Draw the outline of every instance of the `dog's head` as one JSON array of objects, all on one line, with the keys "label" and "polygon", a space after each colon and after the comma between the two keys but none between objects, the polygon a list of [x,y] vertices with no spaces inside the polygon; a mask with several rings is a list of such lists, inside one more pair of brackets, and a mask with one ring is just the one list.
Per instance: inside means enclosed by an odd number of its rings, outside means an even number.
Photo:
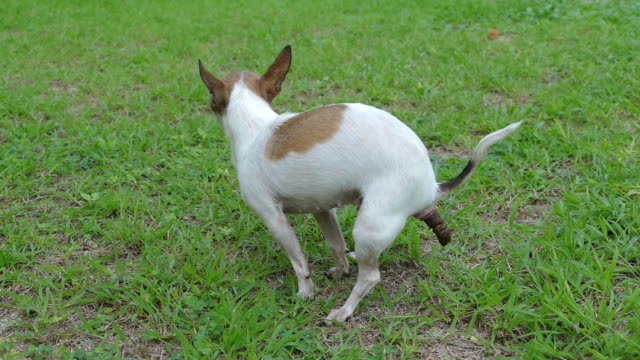
[{"label": "dog's head", "polygon": [[211,94],[210,105],[212,109],[217,115],[223,115],[228,105],[234,88],[239,82],[243,82],[245,86],[265,101],[270,105],[274,97],[280,92],[282,83],[284,81],[290,67],[292,57],[291,48],[288,44],[276,58],[274,62],[262,76],[249,72],[242,72],[229,74],[220,80],[207,71],[201,61],[198,59],[200,76]]}]

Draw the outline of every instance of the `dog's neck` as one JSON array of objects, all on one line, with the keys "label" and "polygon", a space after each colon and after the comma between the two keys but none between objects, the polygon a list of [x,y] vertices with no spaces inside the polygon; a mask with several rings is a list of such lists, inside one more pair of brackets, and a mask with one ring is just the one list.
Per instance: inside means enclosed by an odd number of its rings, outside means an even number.
[{"label": "dog's neck", "polygon": [[262,130],[273,123],[278,115],[265,100],[246,87],[243,81],[239,81],[234,87],[229,99],[229,103],[222,118],[222,124],[225,130],[225,134],[229,140],[231,147],[233,163],[237,170],[239,160],[243,158],[245,153]]}]

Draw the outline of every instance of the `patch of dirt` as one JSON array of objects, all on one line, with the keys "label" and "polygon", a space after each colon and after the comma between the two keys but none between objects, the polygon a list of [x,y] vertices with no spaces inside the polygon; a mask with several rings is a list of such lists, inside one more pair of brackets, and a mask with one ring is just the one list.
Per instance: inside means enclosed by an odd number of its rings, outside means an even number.
[{"label": "patch of dirt", "polygon": [[103,322],[101,331],[110,331],[113,324],[117,325],[120,331],[120,336],[116,336],[113,332],[105,337],[89,334],[84,328],[85,326],[81,320],[81,316],[89,322],[94,321],[98,315],[98,311],[95,305],[90,303],[83,306],[64,320],[52,325],[48,325],[46,330],[37,335],[37,339],[20,339],[25,329],[23,325],[34,321],[21,314],[20,310],[4,306],[0,301],[0,340],[13,344],[13,352],[26,352],[31,345],[52,345],[56,354],[63,347],[70,351],[81,351],[89,352],[100,346],[111,345],[118,345],[121,357],[128,358],[163,359],[168,357],[167,345],[163,341],[146,339],[142,334],[145,330],[138,320],[134,320],[128,317],[126,313],[115,319]]},{"label": "patch of dirt", "polygon": [[[23,316],[19,310],[12,308],[4,308],[4,306],[0,300],[0,342],[12,345],[12,352],[26,352],[31,344],[17,340],[14,337],[19,335],[24,329],[18,324],[30,322],[28,321],[30,320]],[[0,357],[4,354],[0,353]]]},{"label": "patch of dirt", "polygon": [[50,82],[49,89],[56,95],[63,95],[74,96],[80,90],[75,85],[66,83],[61,80],[54,80]]},{"label": "patch of dirt", "polygon": [[434,155],[438,157],[445,157],[462,158],[462,159],[470,157],[471,153],[472,153],[472,149],[462,147],[458,147],[454,145],[438,145],[427,148],[430,155]]},{"label": "patch of dirt", "polygon": [[426,331],[425,336],[427,346],[422,354],[421,358],[426,359],[459,359],[470,360],[490,358],[498,356],[508,356],[513,354],[499,349],[490,350],[481,344],[482,341],[490,341],[490,334],[481,332],[475,329],[472,335],[465,334],[458,330],[451,331],[449,325],[439,322],[432,323],[432,327]]},{"label": "patch of dirt", "polygon": [[[40,96],[43,97],[64,97],[73,98],[78,101],[70,105],[63,111],[65,115],[76,117],[80,116],[89,111],[96,111],[104,107],[103,101],[97,95],[89,93],[85,90],[81,90],[78,86],[79,84],[68,83],[58,79],[50,81],[48,88],[44,88]],[[45,120],[48,120],[49,115],[45,113]],[[93,114],[92,117],[99,116],[99,114]]]},{"label": "patch of dirt", "polygon": [[544,72],[543,75],[542,84],[547,85],[552,85],[558,83],[563,80],[563,77],[561,73],[555,72]]},{"label": "patch of dirt", "polygon": [[527,104],[532,102],[532,99],[527,95],[522,95],[515,99],[508,96],[500,93],[496,91],[493,91],[488,93],[483,96],[482,102],[485,107],[491,107],[495,109],[506,109],[518,105],[522,105]]},{"label": "patch of dirt", "polygon": [[541,223],[547,217],[550,212],[552,205],[551,199],[544,199],[534,200],[531,204],[527,204],[522,206],[518,208],[516,217],[515,217],[514,221],[519,224],[523,224],[536,225]]},{"label": "patch of dirt", "polygon": [[[537,225],[544,221],[550,212],[552,205],[552,200],[547,198],[534,199],[531,203],[520,204],[516,210],[512,221],[517,224]],[[487,222],[495,224],[508,224],[513,210],[513,203],[512,199],[508,199],[507,201],[499,203],[491,203],[487,210],[479,212],[478,215]]]},{"label": "patch of dirt", "polygon": [[[164,359],[169,355],[163,342],[156,340],[150,340],[145,338],[141,335],[146,330],[140,323],[140,321],[131,319],[127,314],[132,312],[127,312],[112,321],[120,328],[123,338],[117,338],[115,334],[111,333],[108,337],[102,337],[98,338],[90,335],[85,332],[74,332],[74,336],[67,339],[65,345],[67,347],[76,350],[83,350],[88,352],[100,345],[109,345],[118,344],[121,350],[120,357],[133,358],[140,358],[141,356],[147,359]],[[80,319],[80,313],[86,320],[94,320],[98,315],[98,310],[93,304],[88,304],[83,306],[72,316],[67,319],[64,324],[61,324],[61,328],[70,331],[84,327]],[[109,331],[113,325],[108,322],[105,322],[103,331]]]}]

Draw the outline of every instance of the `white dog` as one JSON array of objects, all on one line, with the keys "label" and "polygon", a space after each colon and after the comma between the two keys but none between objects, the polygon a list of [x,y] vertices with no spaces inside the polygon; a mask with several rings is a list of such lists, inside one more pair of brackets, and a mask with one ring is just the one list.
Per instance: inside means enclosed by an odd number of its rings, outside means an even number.
[{"label": "white dog", "polygon": [[492,145],[514,132],[521,123],[516,123],[482,138],[466,168],[453,180],[437,184],[426,148],[412,130],[390,113],[362,104],[338,104],[321,107],[298,114],[290,113],[278,115],[270,104],[279,91],[291,64],[291,48],[287,45],[262,77],[250,72],[233,73],[220,80],[209,73],[199,60],[200,76],[211,94],[210,107],[220,118],[231,145],[233,163],[237,171],[243,200],[264,220],[271,234],[288,254],[298,280],[298,296],[308,298],[313,296],[313,285],[305,256],[284,213],[311,213],[316,219],[333,253],[336,267],[331,270],[338,276],[348,273],[347,251],[334,209],[348,203],[360,205],[353,232],[358,268],[357,282],[345,304],[328,315],[327,320],[343,322],[349,319],[360,301],[380,280],[378,257],[394,240],[401,231],[410,216],[427,221],[434,213],[437,201],[467,179]]}]

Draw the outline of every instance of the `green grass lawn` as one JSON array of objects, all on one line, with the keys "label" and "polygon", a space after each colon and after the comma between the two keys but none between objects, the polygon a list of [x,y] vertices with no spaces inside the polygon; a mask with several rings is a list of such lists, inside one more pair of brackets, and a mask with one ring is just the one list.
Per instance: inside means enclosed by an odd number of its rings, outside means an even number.
[{"label": "green grass lawn", "polygon": [[[640,359],[640,3],[634,0],[584,1],[453,0],[352,2],[341,0],[314,2],[272,1],[56,1],[6,0],[0,7],[0,359],[195,359],[204,358],[467,359],[495,358]],[[198,57],[217,76],[244,69],[262,73],[286,44],[293,45],[293,65],[275,105],[277,111],[300,111],[331,103],[364,102],[390,111],[415,130],[429,148],[439,181],[449,180],[461,170],[480,137],[521,119],[526,121],[516,134],[495,146],[473,179],[439,205],[440,211],[454,233],[454,241],[443,249],[422,222],[410,221],[396,243],[381,256],[382,281],[362,303],[349,324],[329,328],[317,326],[323,317],[347,298],[356,277],[334,281],[323,276],[333,261],[311,216],[291,216],[308,257],[318,295],[312,301],[295,298],[296,281],[289,262],[261,222],[242,202],[224,133],[207,106],[208,94],[198,75]],[[349,245],[355,209],[348,207],[338,212]]]}]

